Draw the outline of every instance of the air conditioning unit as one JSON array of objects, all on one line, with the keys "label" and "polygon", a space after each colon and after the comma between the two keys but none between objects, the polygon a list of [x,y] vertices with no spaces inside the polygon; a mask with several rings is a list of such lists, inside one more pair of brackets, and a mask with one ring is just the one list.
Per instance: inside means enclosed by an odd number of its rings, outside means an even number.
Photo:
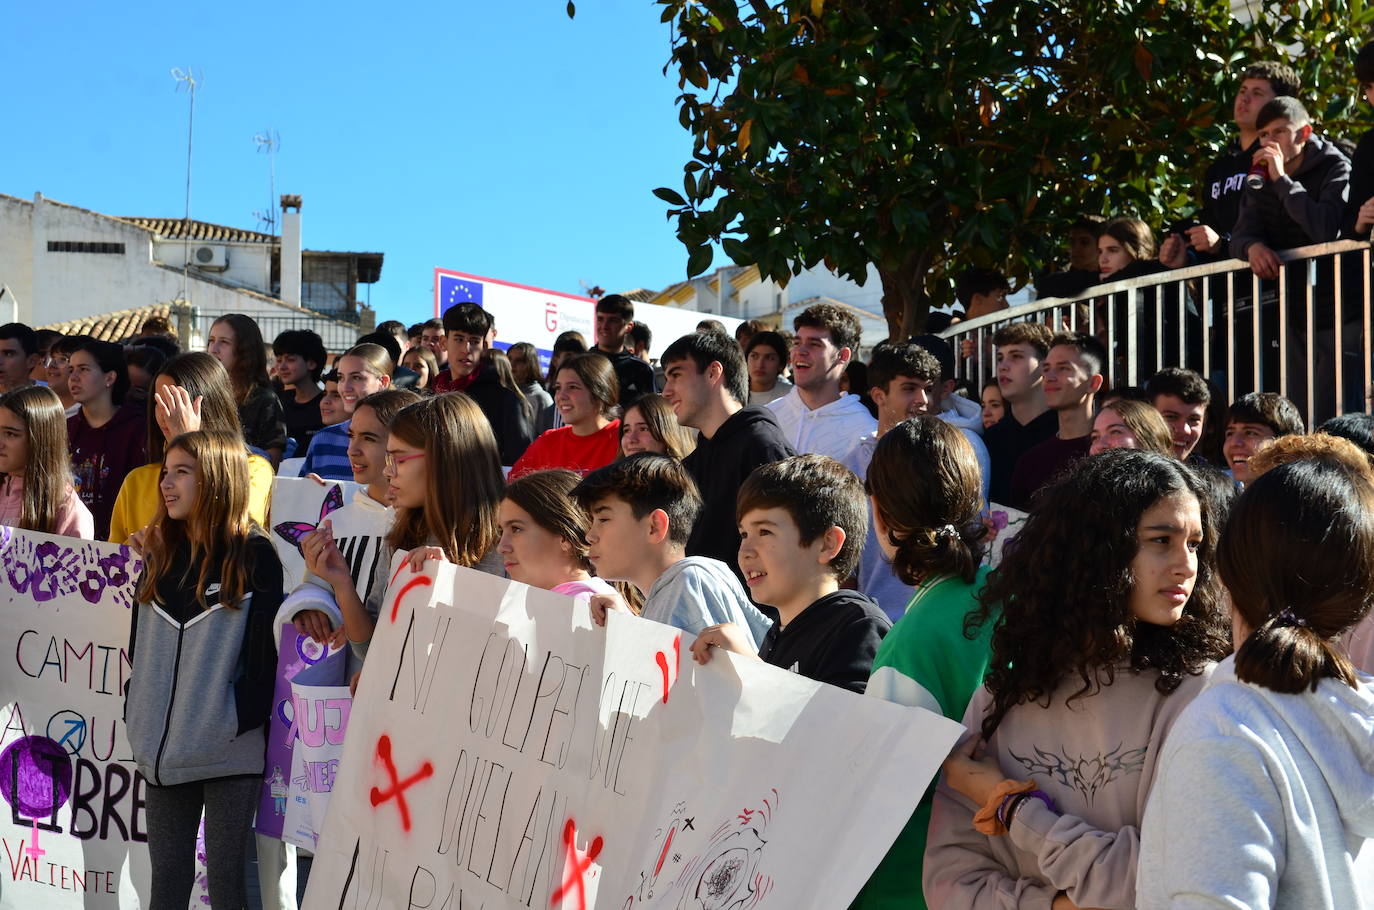
[{"label": "air conditioning unit", "polygon": [[227,253],[227,247],[220,245],[202,245],[191,248],[188,265],[207,271],[224,271],[228,268]]}]

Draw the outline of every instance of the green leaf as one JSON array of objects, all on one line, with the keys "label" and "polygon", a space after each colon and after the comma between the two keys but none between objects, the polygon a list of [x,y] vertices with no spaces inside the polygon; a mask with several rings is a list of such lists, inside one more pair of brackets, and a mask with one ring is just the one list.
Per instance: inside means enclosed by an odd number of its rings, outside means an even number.
[{"label": "green leaf", "polygon": [[571,19],[575,18],[575,4],[572,0],[568,0],[566,8],[567,15]]},{"label": "green leaf", "polygon": [[713,251],[709,245],[702,245],[694,248],[689,253],[687,268],[687,277],[692,278],[705,272],[711,265],[713,258]]},{"label": "green leaf", "polygon": [[653,194],[663,201],[676,206],[686,206],[687,202],[676,192],[668,188],[662,187],[652,190]]}]

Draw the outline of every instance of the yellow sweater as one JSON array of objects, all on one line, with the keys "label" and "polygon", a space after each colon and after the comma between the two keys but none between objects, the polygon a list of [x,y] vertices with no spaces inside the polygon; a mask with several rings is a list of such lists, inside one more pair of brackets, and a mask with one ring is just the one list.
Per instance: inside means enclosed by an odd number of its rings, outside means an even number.
[{"label": "yellow sweater", "polygon": [[[161,469],[161,463],[152,463],[135,469],[127,475],[119,491],[112,514],[109,541],[123,544],[131,534],[146,527],[156,516],[160,501],[159,484]],[[270,495],[275,476],[269,460],[253,454],[249,459],[250,484],[249,497],[249,512],[253,520],[266,527]]]}]

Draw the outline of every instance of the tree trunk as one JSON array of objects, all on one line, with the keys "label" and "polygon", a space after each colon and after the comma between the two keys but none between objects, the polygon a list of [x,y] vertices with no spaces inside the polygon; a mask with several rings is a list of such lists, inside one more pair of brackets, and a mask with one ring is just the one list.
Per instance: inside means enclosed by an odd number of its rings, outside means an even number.
[{"label": "tree trunk", "polygon": [[888,324],[890,341],[899,342],[924,331],[929,308],[929,298],[925,291],[925,276],[930,264],[930,256],[924,253],[918,254],[913,253],[904,257],[896,269],[889,269],[879,265],[878,270],[883,288],[883,312]]}]

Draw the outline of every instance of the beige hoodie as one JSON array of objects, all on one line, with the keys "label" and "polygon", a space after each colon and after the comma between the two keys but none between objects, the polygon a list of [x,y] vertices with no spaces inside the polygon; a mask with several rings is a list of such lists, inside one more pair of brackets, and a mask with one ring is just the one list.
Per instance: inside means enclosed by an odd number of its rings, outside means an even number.
[{"label": "beige hoodie", "polygon": [[[941,781],[935,796],[924,863],[923,888],[931,909],[970,910],[981,908],[1048,908],[1061,890],[1080,908],[1134,908],[1140,821],[1153,780],[1156,762],[1167,732],[1183,708],[1202,690],[1213,666],[1201,675],[1187,678],[1172,695],[1163,695],[1155,687],[1157,673],[1119,670],[1114,681],[1096,693],[1066,704],[1066,699],[1081,686],[1077,679],[1062,682],[1045,708],[1044,702],[1018,705],[1006,713],[987,748],[1010,780],[1031,779],[1057,803],[1056,813],[1037,800],[1026,801],[1016,813],[1010,834],[994,837],[978,834],[971,825],[975,806]],[[963,720],[968,730],[956,749],[967,751],[991,705],[991,695],[985,687],[974,695]]]}]

